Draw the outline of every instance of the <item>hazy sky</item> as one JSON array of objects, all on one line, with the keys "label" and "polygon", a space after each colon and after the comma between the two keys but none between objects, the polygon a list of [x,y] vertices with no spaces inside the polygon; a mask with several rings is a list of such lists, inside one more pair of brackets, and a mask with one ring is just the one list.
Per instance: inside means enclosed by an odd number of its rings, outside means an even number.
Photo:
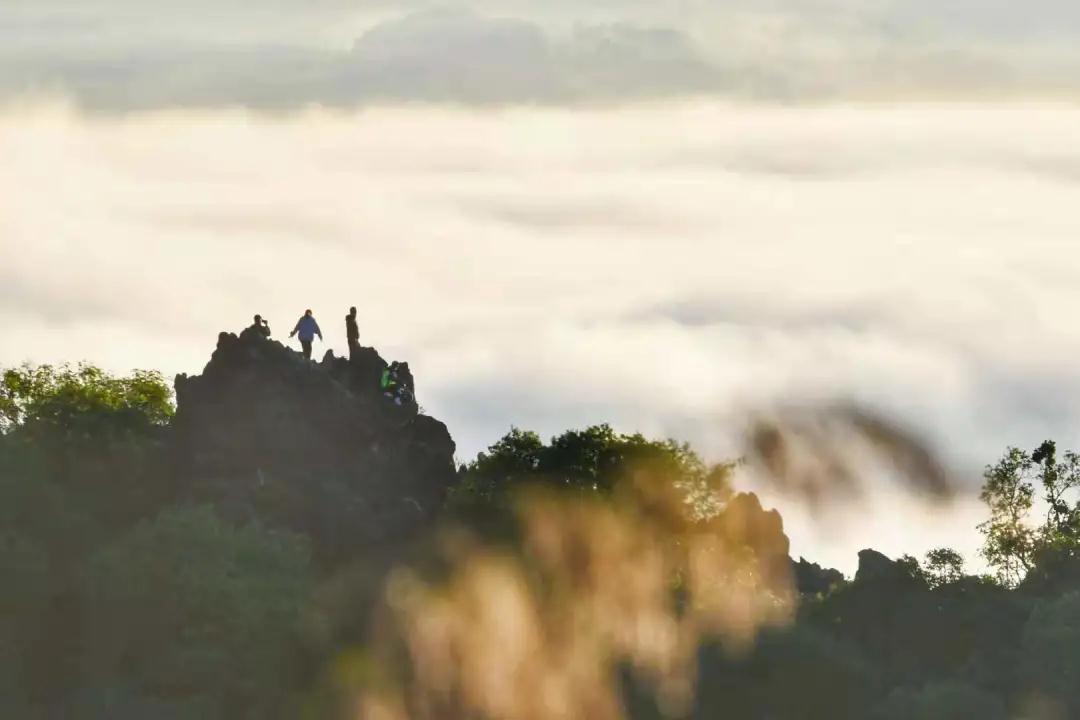
[{"label": "hazy sky", "polygon": [[1030,445],[1050,436],[1071,447],[1080,427],[1080,325],[1080,214],[1080,5],[1066,1],[794,0],[659,3],[619,0],[590,3],[508,1],[455,6],[367,1],[178,2],[7,0],[0,16],[0,364],[88,359],[115,368],[199,372],[220,329],[238,330],[260,311],[282,337],[305,307],[313,307],[333,348],[344,351],[342,317],[349,304],[360,306],[361,340],[414,367],[421,404],[449,424],[465,460],[515,424],[547,434],[593,422],[690,440],[716,458],[736,451],[751,412],[780,404],[856,401],[919,431],[944,455],[970,492],[951,513],[938,515],[884,487],[873,492],[863,513],[818,527],[780,498],[796,550],[850,569],[857,549],[870,542],[893,554],[946,543],[973,549],[978,472],[1010,443]]},{"label": "hazy sky", "polygon": [[69,93],[90,109],[112,111],[153,107],[213,107],[239,104],[269,109],[291,109],[314,103],[343,107],[393,100],[433,100],[472,103],[607,103],[697,93],[786,101],[914,97],[1075,97],[1080,87],[1080,6],[1073,0],[681,0],[674,2],[611,0],[587,3],[565,0],[506,0],[451,4],[408,0],[157,0],[6,0],[0,7],[0,95]]}]

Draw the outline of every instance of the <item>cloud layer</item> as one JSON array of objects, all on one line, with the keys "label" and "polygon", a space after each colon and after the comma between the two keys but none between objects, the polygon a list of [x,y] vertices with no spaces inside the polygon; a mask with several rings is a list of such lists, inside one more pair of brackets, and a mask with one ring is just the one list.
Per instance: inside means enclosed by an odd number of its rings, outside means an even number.
[{"label": "cloud layer", "polygon": [[844,99],[1080,97],[1080,11],[1067,0],[1037,0],[1022,4],[988,0],[943,3],[926,0],[787,0],[678,3],[679,12],[636,0],[613,0],[585,9],[565,1],[474,2],[444,7],[411,0],[404,3],[278,0],[270,3],[146,3],[115,0],[75,3],[65,0],[14,1],[0,8],[0,98],[52,95],[72,98],[87,108],[112,112],[156,108],[244,106],[266,110],[294,110],[313,105],[348,107],[411,101],[464,104],[597,104],[679,96],[704,96],[791,101]]},{"label": "cloud layer", "polygon": [[[221,328],[239,329],[260,311],[281,337],[306,306],[314,308],[333,348],[345,349],[339,322],[349,305],[360,307],[362,340],[413,364],[423,405],[450,424],[465,459],[516,424],[548,434],[595,421],[689,440],[717,457],[737,450],[751,410],[842,399],[872,408],[927,437],[974,492],[979,469],[1008,445],[1078,435],[1080,316],[1080,220],[1074,210],[1080,186],[1080,111],[1062,106],[920,105],[791,109],[687,103],[617,110],[370,110],[358,113],[311,112],[277,120],[243,112],[166,112],[124,117],[86,117],[65,107],[25,105],[0,114],[0,278],[0,363],[89,359],[121,370],[136,366],[197,373]],[[896,516],[899,500],[886,493],[870,503],[885,550],[910,550],[910,519]],[[825,538],[787,511],[798,544],[815,543],[828,562],[853,551],[840,524]],[[927,543],[956,531],[952,520],[922,533]],[[955,543],[970,548],[970,531]]]}]

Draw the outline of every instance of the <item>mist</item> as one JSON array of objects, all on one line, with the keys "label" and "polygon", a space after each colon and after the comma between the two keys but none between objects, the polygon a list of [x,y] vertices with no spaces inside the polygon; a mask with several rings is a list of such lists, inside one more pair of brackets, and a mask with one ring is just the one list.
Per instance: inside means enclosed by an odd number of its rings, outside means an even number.
[{"label": "mist", "polygon": [[[241,328],[259,311],[282,338],[307,306],[327,329],[327,347],[343,353],[342,315],[357,304],[362,342],[376,345],[418,370],[420,403],[451,426],[465,460],[516,424],[549,435],[571,426],[610,421],[619,428],[686,439],[715,459],[739,453],[751,411],[774,406],[842,401],[871,409],[915,430],[943,460],[973,501],[981,468],[1006,446],[1074,435],[1080,423],[1067,398],[1078,390],[1076,256],[1069,252],[1080,227],[1074,211],[1080,172],[1080,111],[1061,104],[891,104],[779,108],[703,100],[602,109],[460,109],[402,106],[347,112],[316,110],[275,118],[241,110],[163,111],[112,117],[86,115],[65,102],[24,100],[0,112],[0,320],[6,328],[0,363],[90,360],[110,368],[155,367],[168,373],[198,371],[219,330]],[[884,551],[919,551],[910,542],[974,548],[973,524],[897,515],[895,492],[884,482],[868,501],[877,544]],[[821,538],[778,498],[796,550],[850,569],[859,531],[836,526]]]}]

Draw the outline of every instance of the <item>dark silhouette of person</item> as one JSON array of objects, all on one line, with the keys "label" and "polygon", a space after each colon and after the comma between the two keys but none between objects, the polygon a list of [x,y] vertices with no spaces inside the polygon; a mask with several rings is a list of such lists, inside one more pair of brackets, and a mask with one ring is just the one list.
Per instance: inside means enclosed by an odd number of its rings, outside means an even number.
[{"label": "dark silhouette of person", "polygon": [[289,337],[298,336],[303,350],[304,357],[309,360],[311,359],[312,344],[316,334],[322,342],[323,336],[318,324],[314,318],[309,308],[305,313],[298,321]]},{"label": "dark silhouette of person", "polygon": [[385,397],[392,399],[396,396],[397,390],[397,362],[395,361],[383,369],[380,380],[380,387]]},{"label": "dark silhouette of person", "polygon": [[350,360],[355,359],[359,345],[358,341],[359,337],[358,327],[356,321],[357,309],[355,306],[350,308],[349,314],[345,317],[346,331]]},{"label": "dark silhouette of person", "polygon": [[412,383],[412,375],[407,364],[394,361],[384,369],[380,381],[380,386],[385,397],[393,401],[397,406],[401,406],[413,400]]},{"label": "dark silhouette of person", "polygon": [[271,335],[271,330],[267,321],[262,318],[258,313],[254,317],[253,325],[249,328],[255,334],[262,337],[269,338]]}]

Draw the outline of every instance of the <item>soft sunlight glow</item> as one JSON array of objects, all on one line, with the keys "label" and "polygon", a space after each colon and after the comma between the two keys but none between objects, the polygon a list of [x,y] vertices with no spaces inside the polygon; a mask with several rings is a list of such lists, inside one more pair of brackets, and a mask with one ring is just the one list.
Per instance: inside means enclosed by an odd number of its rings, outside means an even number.
[{"label": "soft sunlight glow", "polygon": [[[362,339],[412,363],[424,407],[450,424],[465,459],[516,424],[548,434],[590,421],[687,439],[714,457],[737,451],[748,408],[802,401],[854,400],[920,429],[975,491],[979,468],[1006,445],[1077,434],[1080,418],[1065,398],[1080,391],[1077,256],[1071,250],[1080,229],[1075,207],[1080,166],[1080,110],[1058,105],[925,104],[788,108],[696,102],[592,110],[384,108],[352,113],[318,110],[274,118],[240,111],[166,111],[117,117],[85,116],[63,103],[24,101],[0,112],[0,320],[5,328],[0,363],[89,359],[109,367],[198,371],[220,329],[238,330],[260,311],[280,338],[307,306],[328,330],[328,347],[344,352],[341,316],[357,304]],[[920,517],[927,543],[971,548],[976,538],[967,525]],[[819,558],[850,569],[855,548],[814,546]],[[886,514],[873,518],[879,536],[908,535],[908,522]],[[794,530],[796,553],[809,543]]]}]

